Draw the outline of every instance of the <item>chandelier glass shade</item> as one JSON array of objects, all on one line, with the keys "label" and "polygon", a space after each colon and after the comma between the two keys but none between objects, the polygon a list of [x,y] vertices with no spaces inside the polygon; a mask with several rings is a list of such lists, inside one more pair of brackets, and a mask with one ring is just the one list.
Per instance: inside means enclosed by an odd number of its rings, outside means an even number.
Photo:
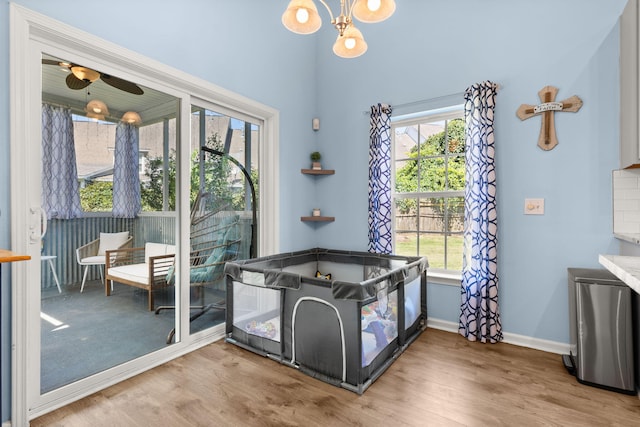
[{"label": "chandelier glass shade", "polygon": [[289,5],[282,16],[282,22],[285,27],[291,31],[298,34],[310,34],[316,32],[320,27],[322,22],[315,3],[311,0],[291,0]]},{"label": "chandelier glass shade", "polygon": [[[367,49],[367,45],[362,34],[354,25],[353,18],[366,23],[373,23],[380,22],[388,18],[394,13],[396,6],[394,0],[340,0],[340,13],[335,17],[325,0],[317,0],[326,8],[331,18],[331,23],[338,31],[338,37],[333,47],[334,53],[340,57],[349,58],[354,58],[363,54]],[[298,34],[310,34],[315,32],[320,28],[322,21],[315,4],[313,0],[291,0],[282,17],[282,24],[291,31]]]},{"label": "chandelier glass shade", "polygon": [[344,32],[343,35],[338,35],[337,39],[333,47],[333,52],[338,56],[345,58],[352,58],[357,57],[365,53],[368,47],[364,39],[362,34],[354,25],[350,25]]},{"label": "chandelier glass shade", "polygon": [[365,23],[375,23],[383,21],[390,17],[395,11],[396,6],[393,0],[388,1],[380,0],[358,0],[353,6],[352,12],[354,17],[358,20]]},{"label": "chandelier glass shade", "polygon": [[134,125],[140,125],[141,123],[141,118],[139,114],[137,112],[133,111],[128,111],[123,114],[123,115],[121,120],[126,123]]},{"label": "chandelier glass shade", "polygon": [[85,108],[86,116],[92,118],[100,120],[104,120],[105,116],[109,116],[109,111],[105,103],[99,100],[95,99],[88,102]]}]

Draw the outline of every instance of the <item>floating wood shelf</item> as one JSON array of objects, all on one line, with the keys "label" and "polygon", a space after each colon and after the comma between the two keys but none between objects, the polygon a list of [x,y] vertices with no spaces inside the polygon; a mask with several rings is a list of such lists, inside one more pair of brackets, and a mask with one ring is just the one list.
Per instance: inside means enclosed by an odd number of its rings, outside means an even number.
[{"label": "floating wood shelf", "polygon": [[331,222],[335,221],[335,217],[327,216],[302,216],[300,221],[317,222]]},{"label": "floating wood shelf", "polygon": [[[335,217],[325,216],[302,216],[300,221],[307,222],[331,222],[335,221]],[[335,174],[335,170],[331,169],[301,169],[301,174],[316,175],[331,175]]]},{"label": "floating wood shelf", "polygon": [[335,174],[335,170],[331,169],[301,169],[301,173],[305,174],[314,175],[331,175]]}]

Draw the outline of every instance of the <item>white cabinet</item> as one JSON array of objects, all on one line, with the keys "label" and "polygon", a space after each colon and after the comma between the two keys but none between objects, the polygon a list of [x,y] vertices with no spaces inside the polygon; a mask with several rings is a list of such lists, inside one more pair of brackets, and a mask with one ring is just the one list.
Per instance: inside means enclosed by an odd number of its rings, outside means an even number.
[{"label": "white cabinet", "polygon": [[613,228],[614,236],[620,239],[636,244],[640,244],[640,169],[628,169],[626,170],[614,170],[612,175],[613,199]]},{"label": "white cabinet", "polygon": [[639,102],[640,98],[638,81],[640,77],[638,68],[639,48],[639,14],[638,0],[629,0],[620,20],[620,168],[626,168],[632,165],[640,164],[640,134],[639,129],[640,117]]}]

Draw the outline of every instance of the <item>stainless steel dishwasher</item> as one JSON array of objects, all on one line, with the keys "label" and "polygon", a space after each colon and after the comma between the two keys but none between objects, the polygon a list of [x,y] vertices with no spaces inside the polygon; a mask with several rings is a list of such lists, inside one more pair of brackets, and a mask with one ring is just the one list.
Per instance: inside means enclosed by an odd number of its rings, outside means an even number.
[{"label": "stainless steel dishwasher", "polygon": [[568,268],[570,343],[570,354],[562,356],[564,365],[581,383],[629,394],[635,394],[633,326],[632,319],[632,290],[615,276],[606,270],[594,269]]}]

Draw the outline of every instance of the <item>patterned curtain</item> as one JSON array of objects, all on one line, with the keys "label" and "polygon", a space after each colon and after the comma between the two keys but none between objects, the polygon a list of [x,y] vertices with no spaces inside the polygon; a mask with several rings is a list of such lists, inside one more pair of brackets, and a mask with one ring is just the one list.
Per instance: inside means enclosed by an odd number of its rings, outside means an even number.
[{"label": "patterned curtain", "polygon": [[494,343],[503,339],[498,303],[497,246],[496,179],[494,160],[494,135],[493,128],[495,101],[498,86],[488,80],[468,88],[465,93],[465,118],[466,170],[464,230],[464,254],[461,289],[461,312],[458,332],[469,340]]},{"label": "patterned curtain", "polygon": [[72,114],[70,108],[56,107],[49,104],[42,104],[42,148],[41,205],[47,214],[47,218],[68,219],[82,217],[82,212],[79,193],[79,185],[77,173]]},{"label": "patterned curtain", "polygon": [[137,127],[129,123],[119,122],[116,128],[116,139],[114,157],[113,192],[113,208],[112,213],[114,217],[123,218],[134,218],[141,210],[140,182],[139,173],[139,133]]},{"label": "patterned curtain", "polygon": [[369,237],[369,252],[388,254],[392,253],[391,192],[391,152],[390,119],[392,108],[384,104],[371,106],[370,127],[369,162],[369,204],[368,215]]}]

